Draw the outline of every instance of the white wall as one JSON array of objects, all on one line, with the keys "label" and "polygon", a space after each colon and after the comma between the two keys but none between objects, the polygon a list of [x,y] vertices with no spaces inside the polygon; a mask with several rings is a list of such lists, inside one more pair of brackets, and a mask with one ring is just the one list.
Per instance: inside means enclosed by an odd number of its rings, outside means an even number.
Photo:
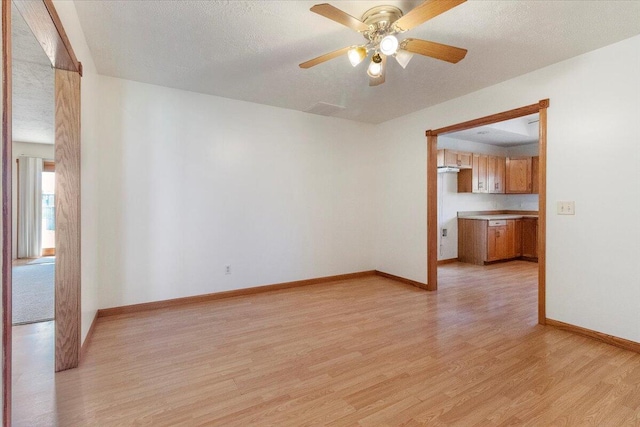
[{"label": "white wall", "polygon": [[[640,144],[636,125],[640,112],[640,35],[618,43],[556,64],[482,90],[379,125],[379,153],[378,182],[379,188],[376,263],[377,269],[426,283],[426,131],[534,103],[541,99],[550,98],[548,123],[547,296],[547,317],[635,341],[640,341],[640,262],[640,228],[637,224],[640,213]],[[555,212],[555,201],[574,200],[576,205],[576,216],[558,216]]]},{"label": "white wall", "polygon": [[17,197],[18,185],[18,181],[16,160],[21,156],[35,157],[50,161],[54,160],[54,144],[46,144],[19,142],[13,141],[12,154],[13,158],[12,165],[12,258],[17,259],[17,237],[18,207]]},{"label": "white wall", "polygon": [[[444,260],[458,257],[458,231],[457,214],[461,211],[511,210],[538,210],[538,195],[488,194],[458,193],[457,186],[458,175],[454,173],[438,174],[438,260]],[[503,147],[487,144],[467,141],[446,137],[438,137],[438,148],[445,148],[481,154],[485,154],[505,157],[526,156],[533,156],[538,154],[538,143],[512,147]],[[442,228],[447,228],[447,237],[442,237]]]},{"label": "white wall", "polygon": [[99,245],[98,230],[98,201],[100,196],[98,189],[98,159],[101,154],[97,149],[96,138],[98,113],[97,108],[100,102],[98,95],[97,81],[98,77],[95,66],[76,12],[75,5],[72,1],[54,0],[54,4],[70,40],[76,56],[83,66],[83,76],[81,82],[81,284],[81,305],[82,309],[81,318],[82,341],[84,342],[98,308],[98,249]]},{"label": "white wall", "polygon": [[[82,333],[84,339],[97,308],[139,303],[261,285],[373,269],[373,157],[366,148],[373,135],[373,126],[105,77],[97,75],[72,1],[54,2],[85,73],[82,82]],[[224,265],[231,265],[232,274],[224,275]]]},{"label": "white wall", "polygon": [[[100,307],[111,307],[374,269],[373,256],[373,151],[368,148],[375,126],[107,77],[100,77],[100,119],[98,132],[99,174],[98,222],[100,293]],[[225,275],[225,265],[231,265],[231,275]]]},{"label": "white wall", "polygon": [[[616,167],[615,173],[600,171],[613,164],[639,165],[640,145],[633,124],[639,116],[640,37],[636,37],[374,127],[298,113],[102,77],[92,78],[85,44],[72,2],[56,1],[56,6],[86,72],[83,84],[83,310],[88,289],[93,314],[97,306],[96,287],[100,278],[100,307],[107,307],[374,268],[425,283],[426,279],[426,149],[424,131],[530,104],[548,96],[551,100],[549,112],[547,311],[548,317],[640,342],[640,316],[636,307],[640,297],[639,228],[634,225],[640,213],[639,193],[640,169]],[[576,216],[562,218],[554,213],[557,200],[576,200]],[[232,275],[223,275],[224,264],[232,264]],[[623,230],[611,228],[611,214]],[[83,334],[88,324],[83,311]],[[99,118],[99,126],[86,126]]]}]

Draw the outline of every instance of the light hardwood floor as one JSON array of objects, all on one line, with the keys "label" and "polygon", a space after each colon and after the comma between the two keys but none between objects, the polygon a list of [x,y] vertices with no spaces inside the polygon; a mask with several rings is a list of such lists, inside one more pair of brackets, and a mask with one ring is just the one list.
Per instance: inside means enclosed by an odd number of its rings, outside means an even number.
[{"label": "light hardwood floor", "polygon": [[333,426],[428,425],[491,426],[495,425],[570,426],[586,424],[604,426],[640,425],[640,355],[574,334],[536,324],[536,264],[519,261],[485,267],[455,263],[440,267],[440,289],[434,294],[382,277],[371,277],[100,319],[86,356],[79,368],[53,375],[52,345],[44,337],[51,326],[27,326],[15,335],[14,426],[59,425],[211,425],[230,426],[269,425],[280,426],[329,425]]}]

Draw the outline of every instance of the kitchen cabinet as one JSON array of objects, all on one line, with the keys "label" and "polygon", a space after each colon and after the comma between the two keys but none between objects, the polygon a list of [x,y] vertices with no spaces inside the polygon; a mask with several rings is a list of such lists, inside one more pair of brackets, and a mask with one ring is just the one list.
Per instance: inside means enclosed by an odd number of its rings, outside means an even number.
[{"label": "kitchen cabinet", "polygon": [[521,220],[500,220],[488,221],[487,227],[487,255],[485,260],[486,262],[501,260],[516,258],[521,255]]},{"label": "kitchen cabinet", "polygon": [[[509,258],[509,251],[510,247],[509,243],[508,228],[506,224],[507,221],[488,221],[487,234],[487,255],[484,257],[487,262],[505,259]],[[496,222],[505,225],[490,224]]]},{"label": "kitchen cabinet", "polygon": [[505,192],[508,194],[524,194],[532,192],[532,178],[531,174],[532,166],[532,157],[522,157],[520,158],[506,158],[506,187]]},{"label": "kitchen cabinet", "polygon": [[489,193],[500,194],[505,194],[505,180],[506,158],[502,157],[492,156],[488,156],[488,170],[487,174],[488,190]]},{"label": "kitchen cabinet", "polygon": [[488,193],[488,156],[479,154],[473,154],[472,159],[472,192],[477,193]]},{"label": "kitchen cabinet", "polygon": [[472,154],[467,152],[446,149],[442,149],[437,151],[437,167],[457,167],[461,169],[472,169]]},{"label": "kitchen cabinet", "polygon": [[506,159],[503,157],[491,156],[480,154],[472,154],[472,169],[462,170],[458,173],[458,192],[484,193],[505,194],[505,175]]},{"label": "kitchen cabinet", "polygon": [[[458,218],[458,261],[482,265],[491,262],[519,258],[525,255],[523,251],[523,243],[525,232],[524,224],[525,218],[519,219],[485,220]],[[537,219],[527,217],[526,221],[532,221],[537,225]]]},{"label": "kitchen cabinet", "polygon": [[531,173],[532,185],[532,191],[530,191],[534,194],[538,194],[539,192],[539,158],[539,156],[532,157]]},{"label": "kitchen cabinet", "polygon": [[[539,188],[539,157],[530,157],[508,158],[472,153],[471,158],[471,169],[461,169],[458,175],[458,193],[519,194],[538,194]],[[445,159],[445,153],[441,153],[438,158]],[[444,152],[447,150],[439,150]]]},{"label": "kitchen cabinet", "polygon": [[458,192],[484,193],[488,193],[488,155],[474,154],[472,156],[472,169],[461,170],[458,174]]},{"label": "kitchen cabinet", "polygon": [[524,218],[521,220],[522,224],[522,252],[521,257],[529,258],[537,260],[538,256],[537,242],[538,238],[538,218]]},{"label": "kitchen cabinet", "polygon": [[472,219],[458,218],[458,260],[461,262],[483,265],[487,258],[487,253],[488,241],[487,236],[488,226],[487,228],[488,220],[476,220]]},{"label": "kitchen cabinet", "polygon": [[507,234],[509,238],[509,249],[508,258],[516,258],[521,256],[522,252],[522,221],[519,219],[515,220],[507,220]]}]

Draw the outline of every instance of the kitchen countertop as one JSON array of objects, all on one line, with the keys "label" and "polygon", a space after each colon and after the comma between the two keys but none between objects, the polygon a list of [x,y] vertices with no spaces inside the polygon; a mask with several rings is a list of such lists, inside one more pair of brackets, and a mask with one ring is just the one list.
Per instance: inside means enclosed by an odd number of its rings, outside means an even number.
[{"label": "kitchen countertop", "polygon": [[538,218],[538,215],[520,214],[492,214],[488,215],[479,215],[459,216],[460,219],[485,220],[507,220],[527,218]]}]

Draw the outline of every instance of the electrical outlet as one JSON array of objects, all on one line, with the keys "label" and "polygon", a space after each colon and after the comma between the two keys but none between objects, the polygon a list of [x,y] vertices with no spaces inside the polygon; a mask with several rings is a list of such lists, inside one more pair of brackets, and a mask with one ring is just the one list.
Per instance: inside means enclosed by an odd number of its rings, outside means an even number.
[{"label": "electrical outlet", "polygon": [[225,268],[225,275],[230,275],[231,273],[231,267],[230,265],[226,265]]},{"label": "electrical outlet", "polygon": [[447,232],[448,232],[446,228],[443,228],[442,231],[442,237],[447,237]]},{"label": "electrical outlet", "polygon": [[560,201],[558,202],[557,203],[557,214],[560,215],[575,215],[575,202],[573,201]]}]

